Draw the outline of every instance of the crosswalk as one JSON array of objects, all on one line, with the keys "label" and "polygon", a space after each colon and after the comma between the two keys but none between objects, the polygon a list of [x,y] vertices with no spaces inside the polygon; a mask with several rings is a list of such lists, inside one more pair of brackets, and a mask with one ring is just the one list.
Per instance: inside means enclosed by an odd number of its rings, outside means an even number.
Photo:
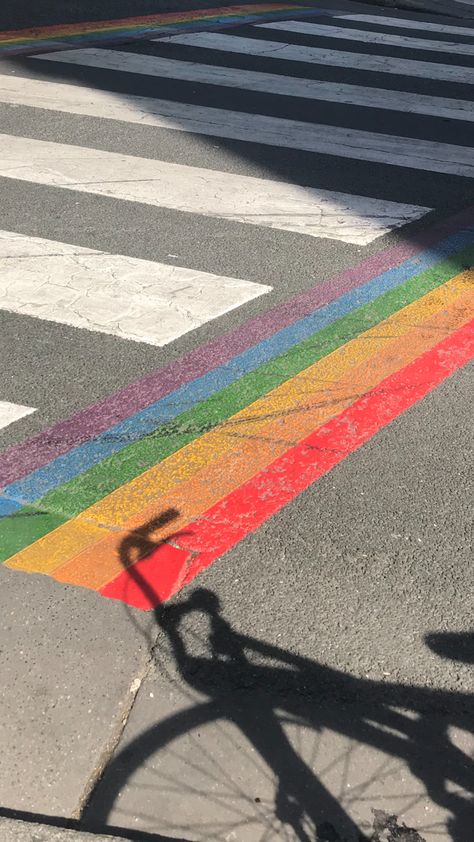
[{"label": "crosswalk", "polygon": [[36,411],[34,408],[16,404],[6,401],[0,401],[0,429],[8,426],[21,418],[31,414]]},{"label": "crosswalk", "polygon": [[104,332],[126,339],[162,345],[205,322],[271,289],[246,281],[217,276],[184,268],[100,252],[43,239],[0,231],[0,260],[3,264],[0,280],[0,306],[13,312],[60,322],[75,327]]},{"label": "crosswalk", "polygon": [[[330,102],[469,121],[474,121],[472,104],[469,100],[420,94],[337,82],[318,81],[316,86],[313,80],[264,72],[191,63],[143,55],[135,55],[118,50],[111,52],[98,49],[89,49],[49,56],[48,60],[80,66],[109,70],[122,70],[125,64],[128,73],[159,78],[217,85],[228,88],[320,101]],[[176,129],[186,121],[186,112],[191,106],[187,103],[175,103],[150,97],[131,97],[123,95],[120,102],[131,101],[137,122],[153,114],[168,115],[173,110],[172,117],[179,111],[179,122],[172,123]],[[28,99],[34,91],[36,104],[47,102],[43,107],[67,110],[66,102],[55,97],[53,83],[46,89],[42,86],[35,91],[36,84],[32,79],[33,88],[26,90],[22,84],[21,104],[31,104]],[[9,80],[8,89],[4,80],[2,87],[2,102],[10,102],[15,94],[19,96],[20,80]],[[98,115],[112,119],[123,119],[122,115],[110,107],[112,101],[117,109],[119,104],[113,95],[109,94],[109,108]],[[92,101],[88,96],[89,109],[93,109],[97,99],[108,96],[104,91],[97,91]],[[69,95],[79,98],[80,93],[74,89]],[[75,113],[82,113],[77,103]],[[85,113],[94,115],[95,111],[89,110]],[[197,131],[195,124],[191,131]]]},{"label": "crosswalk", "polygon": [[[367,243],[381,231],[422,215],[427,209],[377,200],[333,194],[311,188],[189,166],[79,147],[74,150],[63,144],[0,135],[0,152],[7,165],[0,169],[0,175],[59,188],[91,193],[187,212],[317,236],[332,236],[354,242]],[[243,139],[247,127],[243,124],[239,133]],[[53,158],[57,163],[53,171],[48,164]],[[133,168],[134,179],[128,178]],[[368,227],[360,228],[366,222]],[[247,129],[251,132],[250,122]]]},{"label": "crosswalk", "polygon": [[[219,32],[193,33],[111,47],[96,47],[51,53],[7,63],[0,68],[0,177],[4,190],[17,191],[22,208],[30,195],[29,213],[6,211],[0,234],[0,310],[160,347],[261,296],[270,299],[277,282],[269,254],[296,265],[299,254],[323,255],[335,240],[341,248],[360,248],[462,196],[474,176],[473,142],[474,30],[467,27],[373,14],[328,13],[315,19],[262,23]],[[149,239],[160,242],[155,251],[131,249],[130,214],[149,223]],[[59,233],[55,207],[77,205],[78,237],[72,242]],[[103,244],[87,202],[98,202],[112,233]]]},{"label": "crosswalk", "polygon": [[257,57],[270,57],[277,52],[279,60],[329,66],[351,70],[356,63],[357,70],[388,74],[412,76],[416,78],[450,82],[474,83],[474,68],[445,65],[434,62],[366,54],[357,54],[357,61],[354,54],[345,50],[285,43],[280,41],[241,36],[239,43],[233,35],[217,33],[205,33],[207,34],[175,36],[175,44],[203,49],[242,53]]}]

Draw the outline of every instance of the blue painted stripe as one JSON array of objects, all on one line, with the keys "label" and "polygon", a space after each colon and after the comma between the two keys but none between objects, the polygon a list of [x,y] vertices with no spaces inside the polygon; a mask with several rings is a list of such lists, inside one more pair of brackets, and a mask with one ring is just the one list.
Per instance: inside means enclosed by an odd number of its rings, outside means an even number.
[{"label": "blue painted stripe", "polygon": [[234,358],[228,363],[185,385],[123,421],[96,437],[52,461],[2,490],[3,497],[8,499],[10,513],[38,500],[49,491],[65,483],[110,456],[156,430],[160,425],[175,419],[182,413],[288,350],[330,324],[422,272],[429,269],[441,261],[472,244],[474,228],[469,228],[451,236],[432,249],[422,253],[387,271],[276,333]]},{"label": "blue painted stripe", "polygon": [[10,499],[6,497],[0,497],[0,518],[6,517],[12,514],[22,508],[22,504]]}]

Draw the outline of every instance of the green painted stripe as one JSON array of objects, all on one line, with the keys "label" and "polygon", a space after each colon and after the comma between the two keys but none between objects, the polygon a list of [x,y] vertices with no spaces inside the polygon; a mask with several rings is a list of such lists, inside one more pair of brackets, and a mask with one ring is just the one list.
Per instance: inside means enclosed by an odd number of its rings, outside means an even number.
[{"label": "green painted stripe", "polygon": [[94,466],[84,473],[50,492],[36,502],[3,519],[0,555],[0,561],[4,561],[34,541],[66,522],[149,468],[163,460],[206,432],[214,428],[259,398],[349,341],[458,274],[463,267],[474,262],[474,246],[470,246],[462,252],[438,264],[319,331],[280,356],[258,368],[168,423],[159,426],[154,432]]}]

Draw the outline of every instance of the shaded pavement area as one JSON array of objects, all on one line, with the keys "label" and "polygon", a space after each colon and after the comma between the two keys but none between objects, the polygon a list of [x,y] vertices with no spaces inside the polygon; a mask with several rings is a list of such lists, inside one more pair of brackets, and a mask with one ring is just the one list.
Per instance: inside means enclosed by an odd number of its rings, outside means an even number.
[{"label": "shaded pavement area", "polygon": [[[452,734],[471,731],[470,695],[358,678],[296,655],[284,649],[238,632],[223,617],[219,600],[210,590],[199,588],[176,605],[155,609],[156,622],[168,640],[179,677],[201,699],[149,727],[115,755],[86,812],[86,823],[105,825],[130,778],[156,754],[164,751],[166,760],[155,768],[153,797],[163,802],[178,792],[192,804],[204,781],[198,779],[201,770],[209,790],[204,794],[215,808],[201,814],[202,826],[188,826],[182,818],[175,827],[184,825],[193,838],[271,839],[279,824],[278,838],[293,838],[307,842],[311,840],[362,840],[397,839],[415,842],[423,837],[378,809],[374,811],[373,835],[366,835],[302,756],[303,743],[297,744],[287,735],[292,726],[306,735],[327,730],[404,762],[413,777],[421,782],[433,803],[452,814],[447,826],[453,840],[466,842],[474,821],[472,797],[473,763],[465,752],[465,745]],[[233,776],[247,781],[247,771],[239,777],[236,765],[255,770],[263,761],[277,783],[273,818],[268,817],[269,804],[259,795],[253,797],[259,817],[241,816],[230,801],[232,778],[222,780],[223,763],[205,768],[216,747],[206,742],[205,748],[198,747],[200,731],[211,723],[219,723],[218,741],[226,742],[226,724],[246,739],[255,755],[246,757],[238,741],[234,742]],[[438,633],[426,637],[427,647],[444,658],[474,663],[474,636]],[[193,766],[196,779],[187,792],[185,782],[178,779],[178,768],[183,765],[182,744],[176,752],[169,748],[183,736],[194,741],[184,763]],[[181,630],[189,614],[198,613],[208,628],[207,640],[194,630],[187,637]],[[143,548],[144,532],[125,541],[124,554],[138,545]],[[155,654],[158,670],[165,675],[167,670],[159,652],[163,641],[159,638]],[[183,816],[191,816],[193,810],[185,801],[180,803]],[[171,520],[175,513],[168,511],[162,517]],[[225,822],[230,826],[224,836]]]},{"label": "shaded pavement area", "polygon": [[[410,463],[429,483],[421,452],[415,460],[413,434],[429,411],[425,403],[395,423],[404,442],[403,452],[389,456],[391,470],[386,492],[377,484],[381,466],[395,442],[394,428],[383,432],[379,454],[366,474],[362,451],[303,497],[314,524],[313,533],[298,537],[298,505],[284,512],[271,539],[269,529],[263,529],[206,574],[209,587],[187,590],[176,604],[154,610],[158,638],[148,629],[153,651],[149,672],[141,685],[121,743],[85,811],[86,826],[98,828],[108,821],[119,826],[155,829],[179,838],[257,840],[278,839],[359,842],[364,839],[415,842],[440,838],[466,842],[473,826],[473,728],[471,682],[474,644],[471,632],[423,631],[449,626],[449,592],[458,612],[463,550],[453,548],[449,570],[442,563],[443,549],[433,538],[432,528],[443,522],[443,543],[451,541],[446,511],[433,515],[442,489],[432,481],[431,513],[410,482],[403,487],[403,464]],[[122,545],[122,564],[157,547],[152,535],[166,524],[171,532],[177,512],[170,510],[126,538]],[[404,499],[406,516],[424,544],[431,533],[431,565],[425,576],[419,566],[420,552],[394,531]],[[452,428],[445,427],[445,465],[453,458]],[[136,586],[149,589],[135,566],[131,568]],[[282,534],[290,535],[291,555],[281,551]],[[444,400],[454,397],[455,383],[444,385]],[[386,494],[390,494],[394,511],[386,512]],[[427,399],[434,404],[441,407],[439,392]],[[320,661],[305,654],[320,651]],[[442,458],[433,471],[442,471]],[[386,815],[400,813],[398,821]]]}]

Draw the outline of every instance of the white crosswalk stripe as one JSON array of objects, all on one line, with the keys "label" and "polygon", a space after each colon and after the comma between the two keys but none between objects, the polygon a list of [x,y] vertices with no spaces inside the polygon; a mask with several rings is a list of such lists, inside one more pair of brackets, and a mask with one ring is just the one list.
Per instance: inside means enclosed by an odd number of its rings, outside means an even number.
[{"label": "white crosswalk stripe", "polygon": [[160,346],[164,345],[212,318],[219,316],[268,291],[271,287],[169,265],[100,252],[34,237],[28,237],[0,230],[0,308],[14,312]]},{"label": "white crosswalk stripe", "polygon": [[[341,238],[353,242],[366,243],[375,237],[378,227],[390,227],[423,215],[427,209],[369,199],[336,195],[306,187],[163,162],[85,148],[73,148],[62,144],[0,135],[0,176],[72,190],[109,196],[118,199],[170,208],[188,213],[197,213],[255,225],[302,233],[317,237],[340,228]],[[243,124],[242,139],[252,126]],[[341,232],[345,226],[348,230],[346,235]]]},{"label": "white crosswalk stripe", "polygon": [[[230,220],[260,225],[321,236],[318,220],[326,200],[338,199],[311,188],[219,172],[172,163],[83,149],[72,151],[69,146],[0,135],[0,176],[14,178],[152,204],[187,212],[223,217]],[[216,136],[289,147],[334,156],[364,160],[474,178],[474,159],[471,150],[467,147],[316,124],[298,123],[231,112],[224,110],[222,119],[230,121],[213,132]],[[207,118],[208,131],[212,129],[212,119]],[[136,175],[134,179],[129,178],[132,166]],[[401,212],[410,214],[414,208]]]},{"label": "white crosswalk stripe", "polygon": [[35,412],[35,408],[0,400],[0,430],[20,419]]},{"label": "white crosswalk stripe", "polygon": [[282,22],[278,21],[259,25],[258,29],[281,30],[298,34],[318,36],[328,38],[339,38],[364,43],[426,51],[443,52],[451,54],[455,52],[459,55],[474,56],[474,44],[459,43],[439,41],[422,38],[367,31],[362,31],[339,26],[310,23],[302,21]]},{"label": "white crosswalk stripe", "polygon": [[265,57],[276,57],[280,60],[309,63],[344,68],[415,77],[440,81],[455,82],[474,85],[474,68],[454,65],[445,65],[434,62],[374,55],[370,55],[310,46],[304,46],[260,39],[235,36],[221,33],[208,32],[195,35],[188,34],[170,37],[167,42],[191,47],[241,53],[249,55]]},{"label": "white crosswalk stripe", "polygon": [[[383,16],[346,14],[310,21],[280,21],[221,32],[194,33],[111,48],[80,49],[35,56],[13,73],[0,72],[0,111],[6,127],[0,137],[0,176],[4,183],[46,190],[45,198],[64,192],[107,200],[110,213],[120,219],[125,205],[154,212],[155,227],[163,219],[163,238],[185,239],[189,229],[198,239],[242,243],[241,254],[259,250],[258,235],[283,237],[289,261],[297,262],[302,240],[338,241],[346,246],[365,246],[381,236],[417,220],[436,207],[438,183],[454,192],[474,175],[471,137],[474,112],[468,90],[474,83],[474,30]],[[273,276],[261,262],[258,279],[237,263],[224,272],[218,260],[196,270],[190,255],[180,264],[173,248],[163,249],[168,262],[128,255],[124,235],[114,250],[92,246],[84,236],[80,246],[65,244],[49,233],[46,218],[37,232],[0,231],[0,309],[160,346],[272,290]],[[267,254],[279,247],[277,239],[268,241]]]},{"label": "white crosswalk stripe", "polygon": [[390,17],[366,14],[344,14],[338,16],[338,20],[346,20],[363,24],[365,23],[383,27],[388,27],[401,29],[420,30],[426,33],[435,33],[443,35],[453,35],[474,38],[474,29],[467,26],[463,26],[441,23],[435,23],[417,19],[395,18]]},{"label": "white crosswalk stripe", "polygon": [[[136,74],[158,78],[217,85],[227,88],[236,88],[251,91],[381,109],[436,116],[470,122],[474,122],[474,110],[471,101],[349,84],[315,80],[236,68],[190,63],[146,55],[135,54],[119,50],[109,51],[99,47],[34,57],[46,61]],[[27,89],[20,78],[0,78],[0,97],[2,102],[12,102],[14,94],[28,99],[30,83]],[[48,96],[49,101],[54,100],[53,95],[49,96],[44,88],[36,88],[38,98],[37,107],[54,107],[50,104],[41,106],[42,98]],[[146,112],[152,114],[157,110],[151,104],[154,98],[147,98]],[[91,103],[103,93],[95,90],[93,99],[89,96]],[[187,104],[179,103],[174,107],[185,109]],[[58,99],[55,107],[60,108],[62,99]],[[122,95],[121,101],[127,100],[127,95]],[[108,117],[110,110],[101,116]],[[139,102],[136,107],[141,110]]]}]

